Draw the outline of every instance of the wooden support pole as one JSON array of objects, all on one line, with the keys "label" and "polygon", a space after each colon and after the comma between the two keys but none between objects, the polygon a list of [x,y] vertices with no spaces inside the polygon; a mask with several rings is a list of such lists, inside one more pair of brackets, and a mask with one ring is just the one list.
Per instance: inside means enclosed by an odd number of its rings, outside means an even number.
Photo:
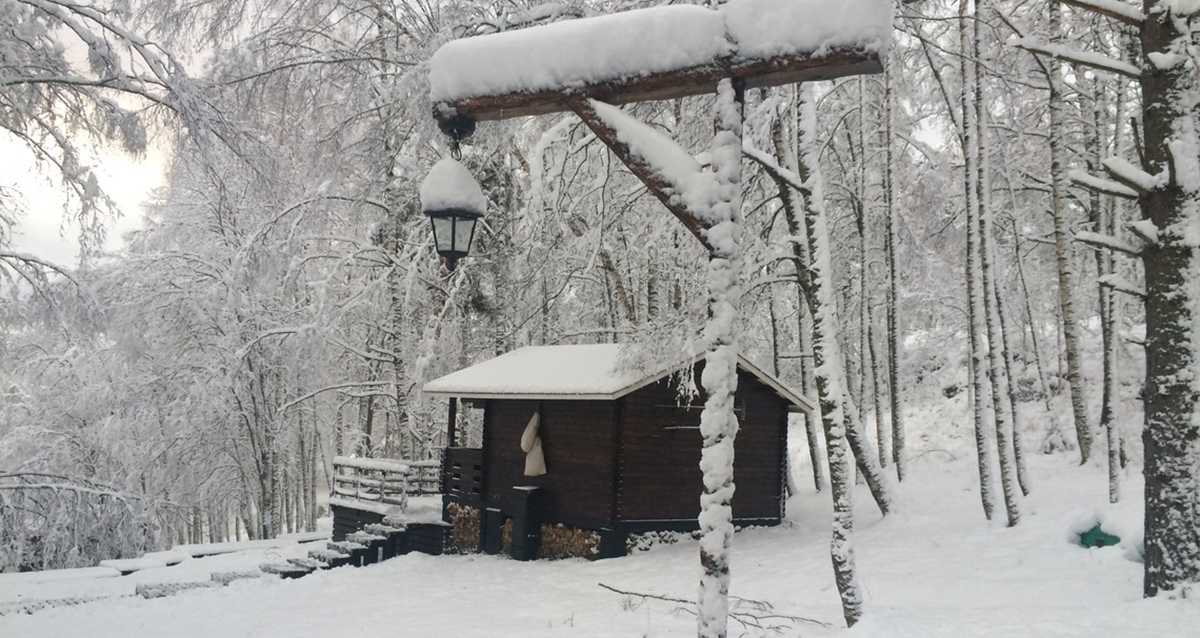
[{"label": "wooden support pole", "polygon": [[456,433],[457,415],[458,399],[455,397],[449,397],[448,420],[446,448],[451,448],[456,447]]}]

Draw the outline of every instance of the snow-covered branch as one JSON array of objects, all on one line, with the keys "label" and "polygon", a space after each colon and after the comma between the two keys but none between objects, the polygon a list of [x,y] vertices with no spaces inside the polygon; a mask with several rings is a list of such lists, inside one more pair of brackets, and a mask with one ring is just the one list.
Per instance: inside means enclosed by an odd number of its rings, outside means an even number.
[{"label": "snow-covered branch", "polygon": [[1137,222],[1133,222],[1126,225],[1128,229],[1140,238],[1148,245],[1158,245],[1158,229],[1151,220],[1142,220]]},{"label": "snow-covered branch", "polygon": [[1073,170],[1068,173],[1068,177],[1075,183],[1091,190],[1107,195],[1136,200],[1139,196],[1138,191],[1120,183],[1094,176],[1082,170]]},{"label": "snow-covered branch", "polygon": [[1007,41],[1009,45],[1028,51],[1037,55],[1048,55],[1078,65],[1118,74],[1134,79],[1140,79],[1141,73],[1139,68],[1129,63],[1100,54],[1082,51],[1067,46],[1043,43],[1033,38],[1013,38]]},{"label": "snow-covered branch", "polygon": [[357,382],[337,384],[320,388],[282,405],[279,409],[280,414],[294,407],[323,393],[336,390],[345,390],[355,388],[365,388],[374,389],[387,384],[384,382],[363,381],[365,382]]},{"label": "snow-covered branch", "polygon": [[1100,285],[1143,299],[1146,297],[1146,292],[1142,287],[1138,286],[1118,275],[1112,274],[1099,277],[1097,281]]},{"label": "snow-covered branch", "polygon": [[1164,186],[1167,178],[1164,172],[1154,175],[1149,174],[1122,157],[1111,157],[1103,161],[1104,169],[1113,179],[1143,195]]},{"label": "snow-covered branch", "polygon": [[778,164],[772,156],[754,147],[750,141],[746,140],[743,144],[743,154],[748,158],[758,164],[775,180],[782,182],[801,193],[806,197],[811,196],[811,190],[797,174]]},{"label": "snow-covered branch", "polygon": [[1087,231],[1075,233],[1074,239],[1080,242],[1099,248],[1104,249],[1113,250],[1136,257],[1141,255],[1141,250],[1135,246],[1122,241],[1115,237],[1105,234]]},{"label": "snow-covered branch", "polygon": [[1140,28],[1145,18],[1141,10],[1120,0],[1053,0],[1059,3],[1093,12],[1125,23]]}]

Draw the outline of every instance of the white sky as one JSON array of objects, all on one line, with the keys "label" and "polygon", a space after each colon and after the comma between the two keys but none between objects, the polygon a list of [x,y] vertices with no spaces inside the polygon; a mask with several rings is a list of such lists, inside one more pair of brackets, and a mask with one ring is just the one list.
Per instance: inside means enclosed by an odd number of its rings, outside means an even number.
[{"label": "white sky", "polygon": [[[39,171],[33,155],[23,145],[0,140],[0,185],[17,191],[23,196],[18,204],[22,214],[15,229],[11,249],[17,252],[28,253],[61,265],[75,266],[78,255],[77,238],[78,226],[69,222],[69,215],[64,214],[62,188],[57,176],[49,168]],[[124,245],[124,234],[141,226],[144,212],[143,203],[147,201],[153,190],[163,184],[166,159],[162,151],[151,144],[144,156],[136,158],[119,151],[101,151],[92,163],[102,186],[121,210],[121,217],[109,222],[107,249],[114,250]]]}]

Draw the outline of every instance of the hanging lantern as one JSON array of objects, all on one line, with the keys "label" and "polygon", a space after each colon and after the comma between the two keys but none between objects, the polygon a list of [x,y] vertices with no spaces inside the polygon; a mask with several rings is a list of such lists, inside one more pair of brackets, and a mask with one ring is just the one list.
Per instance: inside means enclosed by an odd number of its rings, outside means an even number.
[{"label": "hanging lantern", "polygon": [[479,185],[467,169],[455,159],[447,158],[436,163],[420,186],[421,211],[430,218],[437,253],[446,260],[448,270],[453,271],[457,261],[469,253],[477,221],[482,217],[486,208],[486,200]]}]

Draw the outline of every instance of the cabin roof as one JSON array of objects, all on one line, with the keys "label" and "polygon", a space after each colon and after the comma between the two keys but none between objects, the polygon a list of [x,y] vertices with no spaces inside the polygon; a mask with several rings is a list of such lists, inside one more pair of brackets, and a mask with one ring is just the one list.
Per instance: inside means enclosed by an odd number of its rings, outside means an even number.
[{"label": "cabin roof", "polygon": [[[527,346],[426,383],[423,389],[426,395],[474,399],[543,400],[615,400],[655,382],[673,372],[701,360],[703,355],[671,365],[654,366],[640,369],[621,363],[621,344],[591,344],[581,345]],[[757,378],[788,402],[792,411],[813,412],[815,403],[790,389],[781,382],[739,355],[738,364],[741,369]]]}]

